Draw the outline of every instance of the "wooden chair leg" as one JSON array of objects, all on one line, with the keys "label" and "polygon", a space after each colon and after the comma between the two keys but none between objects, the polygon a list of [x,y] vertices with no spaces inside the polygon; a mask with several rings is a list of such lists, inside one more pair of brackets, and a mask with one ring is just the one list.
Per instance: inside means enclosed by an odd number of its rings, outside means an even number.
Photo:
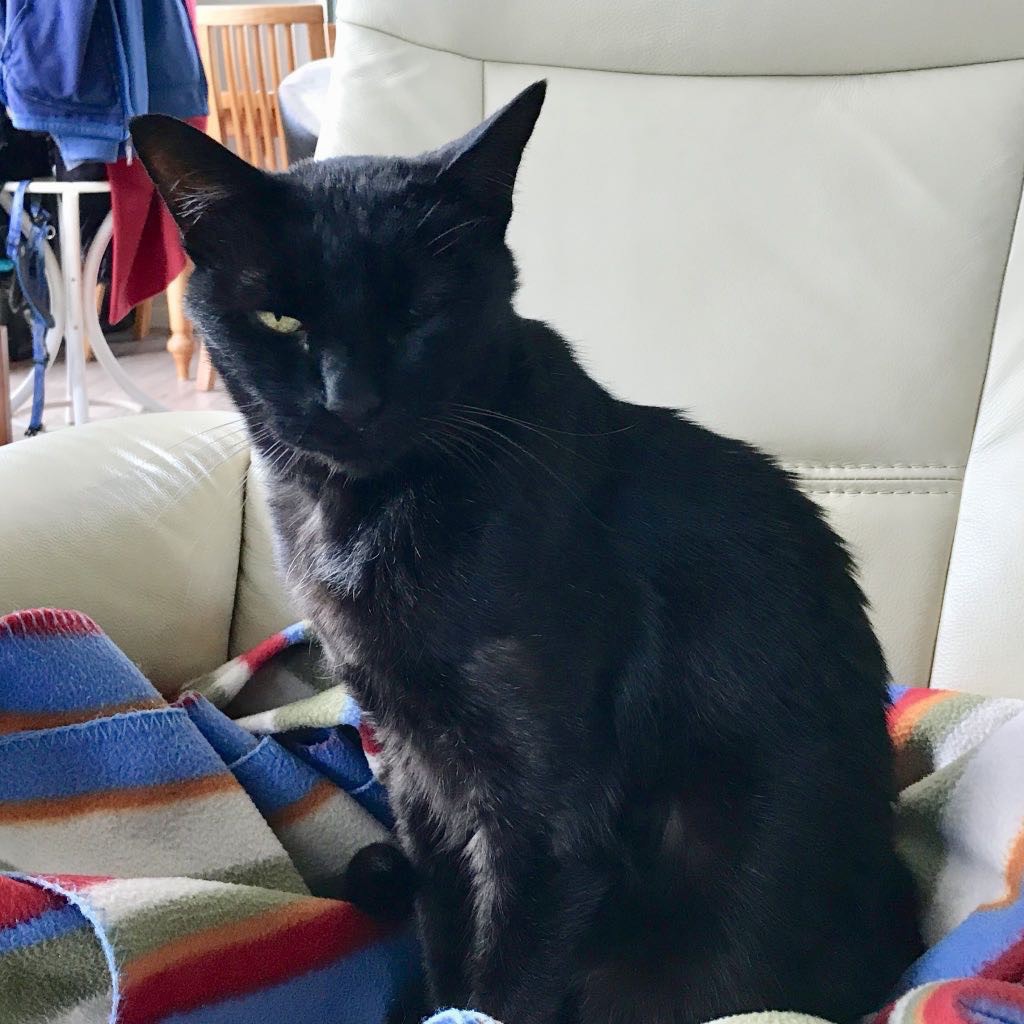
[{"label": "wooden chair leg", "polygon": [[[102,310],[103,304],[106,294],[106,285],[102,283],[97,283],[95,291],[95,298],[97,317],[102,323]],[[87,331],[83,338],[83,344],[84,354],[86,362],[92,361],[96,358],[89,340]]]},{"label": "wooden chair leg", "polygon": [[192,326],[184,311],[184,293],[191,270],[190,264],[182,272],[167,288],[168,315],[171,333],[166,348],[174,359],[178,380],[188,380],[191,361],[195,348]]},{"label": "wooden chair leg", "polygon": [[148,299],[141,303],[135,307],[135,318],[132,331],[133,339],[137,341],[143,340],[150,333],[152,322],[152,299]]},{"label": "wooden chair leg", "polygon": [[197,390],[207,392],[212,390],[216,381],[216,370],[212,363],[207,346],[203,343],[200,347],[196,377],[196,384]]},{"label": "wooden chair leg", "polygon": [[13,435],[12,412],[10,402],[10,380],[9,367],[8,336],[6,326],[0,325],[0,446],[13,442]]}]

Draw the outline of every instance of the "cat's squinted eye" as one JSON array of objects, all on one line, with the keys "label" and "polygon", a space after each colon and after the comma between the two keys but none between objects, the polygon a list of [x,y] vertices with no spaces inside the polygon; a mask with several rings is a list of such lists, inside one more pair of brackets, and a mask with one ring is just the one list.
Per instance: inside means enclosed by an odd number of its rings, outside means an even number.
[{"label": "cat's squinted eye", "polygon": [[278,315],[270,311],[262,311],[254,312],[254,318],[263,326],[276,333],[287,335],[293,335],[303,332],[303,325],[298,319],[285,315]]}]

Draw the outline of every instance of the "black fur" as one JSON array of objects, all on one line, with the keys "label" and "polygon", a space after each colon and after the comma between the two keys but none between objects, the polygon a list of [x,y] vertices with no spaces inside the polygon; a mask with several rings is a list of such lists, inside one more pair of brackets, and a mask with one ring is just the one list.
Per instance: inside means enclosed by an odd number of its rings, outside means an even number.
[{"label": "black fur", "polygon": [[413,914],[417,880],[413,866],[396,847],[388,843],[376,842],[364,847],[355,854],[340,877],[314,890],[314,895],[343,900],[351,903],[369,916],[384,922],[403,922]]},{"label": "black fur", "polygon": [[[417,159],[345,158],[301,164],[283,176],[262,175],[176,121],[144,117],[133,127],[138,151],[177,217],[196,267],[190,294],[191,312],[267,466],[282,567],[332,660],[378,726],[401,840],[422,886],[416,903],[434,1005],[475,1006],[510,1024],[681,1024],[745,1010],[796,1009],[846,1021],[879,1006],[917,948],[910,885],[892,850],[892,764],[884,722],[886,667],[845,551],[816,508],[763,453],[699,427],[676,412],[618,402],[586,375],[555,331],[512,312],[515,269],[504,239],[518,163],[544,98],[540,82],[464,139]],[[302,320],[304,333],[276,335],[253,319],[259,309]]]}]

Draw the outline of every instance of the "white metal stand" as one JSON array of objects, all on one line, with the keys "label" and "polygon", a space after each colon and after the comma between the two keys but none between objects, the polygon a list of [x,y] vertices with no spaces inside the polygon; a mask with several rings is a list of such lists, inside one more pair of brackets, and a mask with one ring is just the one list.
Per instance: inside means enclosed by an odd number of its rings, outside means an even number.
[{"label": "white metal stand", "polygon": [[[62,182],[39,180],[29,184],[28,193],[56,195],[58,199],[58,227],[63,261],[59,263],[48,245],[45,255],[46,268],[55,327],[48,332],[46,342],[51,366],[56,357],[62,341],[66,341],[67,401],[47,402],[47,407],[68,406],[70,422],[79,425],[88,421],[90,404],[85,373],[85,341],[86,337],[100,365],[130,400],[93,400],[91,404],[117,406],[134,412],[162,411],[166,408],[141,388],[121,366],[111,350],[101,329],[94,296],[101,261],[112,234],[112,214],[106,215],[83,261],[81,253],[80,197],[84,194],[110,192],[108,182]],[[14,413],[32,397],[31,374],[11,396],[11,408]],[[11,193],[19,186],[16,181],[3,185],[3,192]],[[5,196],[2,203],[9,212],[10,200]],[[26,214],[23,222],[27,230],[28,219]]]}]

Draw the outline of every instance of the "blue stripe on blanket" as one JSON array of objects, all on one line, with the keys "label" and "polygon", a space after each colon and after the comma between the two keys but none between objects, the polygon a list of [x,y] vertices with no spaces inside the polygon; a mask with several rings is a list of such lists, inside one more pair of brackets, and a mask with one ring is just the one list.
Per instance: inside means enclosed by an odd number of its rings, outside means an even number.
[{"label": "blue stripe on blanket", "polygon": [[0,631],[0,711],[21,713],[78,710],[125,702],[137,697],[152,698],[159,694],[133,664],[105,635],[66,636],[62,635],[11,636]]},{"label": "blue stripe on blanket", "polygon": [[0,954],[5,954],[43,942],[55,939],[65,934],[78,930],[87,930],[92,931],[92,927],[76,906],[68,904],[47,910],[28,920],[0,930]]},{"label": "blue stripe on blanket", "polygon": [[344,960],[324,969],[312,972],[260,992],[163,1018],[162,1024],[252,1024],[257,1021],[284,1021],[288,1024],[359,1024],[383,1020],[401,984],[415,972],[418,956],[414,942],[408,935],[348,955]]},{"label": "blue stripe on blanket", "polygon": [[251,733],[236,724],[204,698],[190,692],[179,703],[210,745],[214,748],[226,764],[231,764],[252,752],[256,748],[258,741]]},{"label": "blue stripe on blanket", "polygon": [[229,719],[204,698],[191,694],[182,701],[182,706],[210,744],[223,759],[263,815],[269,816],[307,795],[324,778],[323,774],[283,748],[275,739],[268,737],[259,740]]},{"label": "blue stripe on blanket", "polygon": [[40,732],[15,733],[0,739],[0,800],[10,801],[66,796],[111,789],[129,789],[223,773],[225,765],[197,731],[184,711],[176,709],[133,712]]},{"label": "blue stripe on blanket", "polygon": [[1004,908],[976,910],[913,963],[901,980],[897,993],[901,994],[913,987],[929,982],[970,976],[980,973],[981,969],[1024,937],[1024,897]]},{"label": "blue stripe on blanket", "polygon": [[373,816],[388,828],[394,828],[394,820],[384,788],[374,777],[361,747],[348,737],[339,729],[308,729],[282,733],[278,737],[284,747],[351,795]]},{"label": "blue stripe on blanket", "polygon": [[228,766],[264,816],[268,816],[302,798],[323,780],[323,776],[289,752],[285,750],[272,738],[266,737],[244,759]]}]

